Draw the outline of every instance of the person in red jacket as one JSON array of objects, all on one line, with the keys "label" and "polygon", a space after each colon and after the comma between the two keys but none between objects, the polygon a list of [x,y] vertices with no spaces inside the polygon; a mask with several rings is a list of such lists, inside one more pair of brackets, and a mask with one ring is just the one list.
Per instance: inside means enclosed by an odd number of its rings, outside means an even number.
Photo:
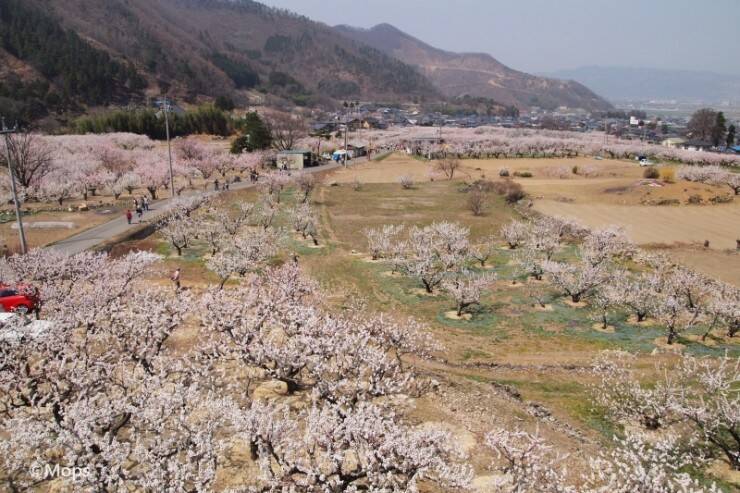
[{"label": "person in red jacket", "polygon": [[128,210],[127,210],[125,215],[127,220],[128,224],[131,224],[132,218],[132,213],[130,209]]}]

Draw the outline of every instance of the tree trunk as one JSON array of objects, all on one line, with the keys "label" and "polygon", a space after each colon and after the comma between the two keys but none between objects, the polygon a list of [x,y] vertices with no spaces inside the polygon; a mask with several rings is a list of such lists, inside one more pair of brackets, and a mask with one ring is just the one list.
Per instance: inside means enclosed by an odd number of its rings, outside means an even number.
[{"label": "tree trunk", "polygon": [[156,200],[157,199],[156,192],[156,187],[147,187],[147,189],[151,196],[152,200]]},{"label": "tree trunk", "polygon": [[734,337],[740,330],[740,322],[734,322],[733,324],[732,322],[728,328],[728,337]]},{"label": "tree trunk", "polygon": [[675,329],[671,328],[669,328],[669,330],[667,340],[667,344],[670,345],[674,344],[675,340],[677,336]]}]

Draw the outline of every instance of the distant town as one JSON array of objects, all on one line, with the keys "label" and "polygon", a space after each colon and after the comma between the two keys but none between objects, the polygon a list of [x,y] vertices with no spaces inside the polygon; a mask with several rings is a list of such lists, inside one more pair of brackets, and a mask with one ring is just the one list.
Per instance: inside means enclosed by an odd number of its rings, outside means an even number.
[{"label": "distant town", "polygon": [[[643,109],[621,109],[608,112],[594,113],[563,108],[552,112],[537,108],[517,115],[505,116],[472,114],[456,115],[439,112],[426,112],[413,106],[384,106],[379,104],[357,102],[349,105],[342,111],[324,112],[309,125],[313,135],[326,135],[348,128],[350,132],[360,132],[364,130],[385,130],[393,127],[472,128],[487,126],[506,128],[518,128],[583,132],[602,132],[620,139],[662,145],[666,147],[689,150],[740,153],[740,148],[733,138],[729,146],[726,137],[716,144],[706,135],[701,135],[690,128],[691,117],[703,108],[674,104],[674,108],[683,108],[672,115],[667,111],[647,111]],[[714,111],[715,115],[721,115],[726,129],[737,129],[740,118],[731,119],[721,111]]]}]

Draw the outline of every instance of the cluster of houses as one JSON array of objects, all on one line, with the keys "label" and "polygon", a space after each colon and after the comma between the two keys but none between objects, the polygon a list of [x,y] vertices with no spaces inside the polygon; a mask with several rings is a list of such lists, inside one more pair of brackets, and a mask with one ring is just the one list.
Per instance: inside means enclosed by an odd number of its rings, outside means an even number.
[{"label": "cluster of houses", "polygon": [[740,153],[740,146],[717,149],[710,143],[685,138],[688,119],[679,117],[645,120],[630,116],[611,118],[578,110],[563,108],[553,111],[546,111],[536,108],[518,116],[450,115],[437,112],[425,112],[415,107],[390,107],[369,103],[353,105],[340,111],[327,113],[310,125],[311,135],[317,136],[318,148],[311,150],[298,150],[283,152],[278,155],[278,166],[287,169],[297,169],[318,164],[322,160],[344,161],[367,155],[369,150],[365,145],[349,142],[346,146],[330,153],[321,151],[321,137],[348,132],[361,141],[363,130],[383,130],[393,127],[407,127],[411,126],[430,127],[429,136],[408,144],[419,149],[428,148],[430,143],[437,143],[439,133],[437,129],[444,127],[473,128],[484,126],[495,126],[507,128],[555,129],[582,132],[602,131],[607,127],[610,134],[626,140],[635,140],[690,150],[708,150]]}]

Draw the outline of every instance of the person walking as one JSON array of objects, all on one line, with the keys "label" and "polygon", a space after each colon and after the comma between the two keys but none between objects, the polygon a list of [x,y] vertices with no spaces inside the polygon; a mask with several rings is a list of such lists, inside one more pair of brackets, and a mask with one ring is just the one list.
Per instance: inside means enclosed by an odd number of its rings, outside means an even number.
[{"label": "person walking", "polygon": [[144,197],[143,198],[144,206],[144,210],[147,211],[149,211],[150,210],[149,205],[149,200],[146,196]]},{"label": "person walking", "polygon": [[175,291],[176,293],[180,291],[181,287],[180,281],[181,269],[178,267],[173,273],[171,277],[171,281],[172,281],[175,287]]},{"label": "person walking", "polygon": [[139,221],[140,223],[143,215],[142,205],[138,205],[136,211],[137,217]]},{"label": "person walking", "polygon": [[139,204],[137,199],[135,198],[133,198],[133,210],[137,210],[139,208]]},{"label": "person walking", "polygon": [[132,213],[130,209],[129,208],[126,212],[125,216],[126,216],[128,224],[130,225],[132,221]]}]

